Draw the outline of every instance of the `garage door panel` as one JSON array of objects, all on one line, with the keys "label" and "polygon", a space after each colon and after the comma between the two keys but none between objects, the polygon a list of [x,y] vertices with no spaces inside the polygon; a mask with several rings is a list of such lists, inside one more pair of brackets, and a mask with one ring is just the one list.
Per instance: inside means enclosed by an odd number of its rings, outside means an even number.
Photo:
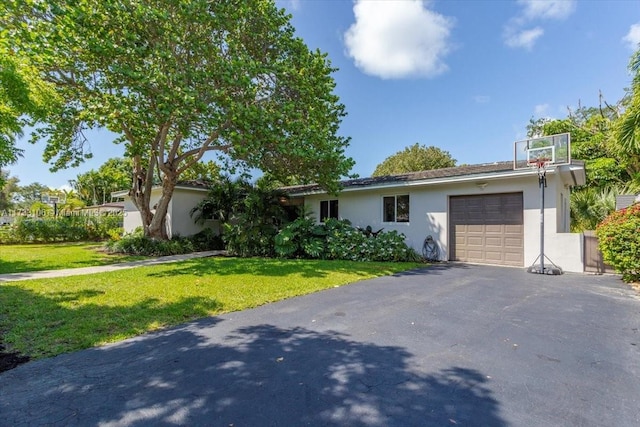
[{"label": "garage door panel", "polygon": [[508,249],[509,248],[523,248],[523,243],[521,238],[513,238],[505,237],[504,242],[504,247]]},{"label": "garage door panel", "polygon": [[506,265],[523,266],[524,235],[523,218],[523,201],[522,193],[498,194],[466,196],[452,196],[449,201],[450,235],[453,242],[451,249],[450,259],[462,261]]},{"label": "garage door panel", "polygon": [[467,225],[466,232],[469,233],[475,233],[482,234],[484,231],[484,226],[481,224],[469,224],[471,225]]},{"label": "garage door panel", "polygon": [[520,224],[514,225],[505,224],[504,227],[505,234],[513,234],[522,235],[523,233],[523,225]]},{"label": "garage door panel", "polygon": [[494,263],[501,263],[503,260],[503,256],[502,252],[500,252],[486,251],[485,260],[488,261],[494,261]]},{"label": "garage door panel", "polygon": [[504,225],[500,224],[486,224],[484,227],[484,232],[488,234],[490,234],[489,233],[502,235],[504,232]]},{"label": "garage door panel", "polygon": [[493,237],[487,236],[485,239],[485,246],[488,247],[496,247],[501,248],[503,245],[503,241],[502,237],[498,236],[499,237]]}]

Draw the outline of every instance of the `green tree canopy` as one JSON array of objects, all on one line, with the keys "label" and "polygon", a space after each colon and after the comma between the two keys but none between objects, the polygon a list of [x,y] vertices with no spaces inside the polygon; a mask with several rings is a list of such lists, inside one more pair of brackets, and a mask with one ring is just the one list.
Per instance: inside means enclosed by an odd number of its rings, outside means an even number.
[{"label": "green tree canopy", "polygon": [[[102,126],[121,136],[117,142],[124,143],[126,156],[133,160],[133,177],[130,194],[141,215],[145,234],[157,238],[166,237],[164,224],[170,200],[179,178],[210,150],[219,153],[229,171],[236,167],[261,169],[277,176],[299,176],[305,181],[315,181],[333,192],[338,190],[338,180],[349,173],[354,161],[343,154],[349,140],[336,134],[345,111],[334,92],[333,70],[325,54],[310,50],[294,33],[289,16],[277,8],[272,0],[211,0],[137,2],[130,0],[94,2],[31,0],[6,0],[0,8],[1,37],[36,68],[43,80],[53,85],[63,101],[62,107],[50,112],[46,124],[34,136],[48,141],[44,156],[54,169],[79,163],[87,156],[83,129]],[[162,196],[154,213],[149,204],[153,177],[161,176]]]},{"label": "green tree canopy", "polygon": [[194,180],[200,180],[209,182],[213,183],[219,181],[221,175],[221,171],[220,166],[216,162],[212,161],[199,161],[190,168],[185,171],[181,176],[181,180],[185,181]]},{"label": "green tree canopy", "polygon": [[[37,72],[27,61],[15,54],[8,46],[8,42],[0,28],[0,167],[14,163],[18,157],[22,155],[22,151],[15,146],[16,139],[22,136],[22,130],[24,126],[29,125],[46,115],[47,109],[55,107],[58,100],[52,86],[46,83],[40,79]],[[0,175],[0,187],[3,179]]]},{"label": "green tree canopy", "polygon": [[30,209],[31,205],[36,202],[41,202],[42,196],[46,194],[52,190],[47,186],[37,182],[35,182],[24,186],[19,186],[15,194],[15,198],[17,199],[17,204],[19,208],[24,209]]},{"label": "green tree canopy", "polygon": [[77,194],[78,198],[88,205],[93,205],[102,204],[111,201],[111,193],[115,191],[127,189],[131,184],[132,175],[133,171],[132,160],[127,158],[110,158],[96,170],[92,170],[78,175],[75,180],[69,182]]},{"label": "green tree canopy", "polygon": [[9,209],[13,209],[14,205],[14,196],[19,189],[18,182],[19,184],[19,179],[14,176],[10,176],[8,170],[0,169],[0,213]]},{"label": "green tree canopy", "polygon": [[406,148],[387,158],[375,168],[372,176],[381,176],[398,174],[450,167],[456,166],[456,161],[448,152],[433,146],[425,146],[417,143],[412,146]]},{"label": "green tree canopy", "polygon": [[608,104],[601,99],[601,105],[597,108],[580,106],[574,111],[570,111],[567,117],[563,119],[551,119],[543,118],[531,121],[528,127],[528,136],[533,137],[566,133],[571,133],[571,158],[585,161],[587,183],[588,187],[604,189],[614,186],[623,186],[630,181],[637,172],[636,165],[632,158],[622,152],[614,131],[620,116],[622,107],[619,103],[613,106]]},{"label": "green tree canopy", "polygon": [[640,44],[638,49],[633,55],[630,62],[629,68],[633,76],[632,86],[629,92],[628,97],[625,103],[626,108],[624,114],[617,124],[616,131],[616,136],[625,155],[631,158],[631,161],[637,173],[635,177],[636,183],[640,184]]}]

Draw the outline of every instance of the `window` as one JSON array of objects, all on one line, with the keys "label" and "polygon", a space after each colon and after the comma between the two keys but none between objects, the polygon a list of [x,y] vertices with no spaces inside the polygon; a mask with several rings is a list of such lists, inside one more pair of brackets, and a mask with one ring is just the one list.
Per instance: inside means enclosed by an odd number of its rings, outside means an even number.
[{"label": "window", "polygon": [[387,196],[383,197],[383,222],[409,222],[409,195],[401,195],[397,196]]},{"label": "window", "polygon": [[320,221],[324,222],[326,219],[330,218],[339,219],[338,208],[338,200],[326,200],[320,202]]}]

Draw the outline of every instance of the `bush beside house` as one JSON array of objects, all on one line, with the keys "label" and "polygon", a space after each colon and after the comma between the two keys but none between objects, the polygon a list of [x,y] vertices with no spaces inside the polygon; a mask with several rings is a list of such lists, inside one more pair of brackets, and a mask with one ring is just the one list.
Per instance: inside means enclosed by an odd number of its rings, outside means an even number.
[{"label": "bush beside house", "polygon": [[618,273],[622,274],[624,280],[628,282],[635,282],[640,281],[640,203],[635,203],[627,208],[616,211],[607,217],[596,229],[596,233],[599,240],[599,247],[603,255],[604,261],[613,267]]},{"label": "bush beside house", "polygon": [[328,219],[323,224],[317,224],[310,218],[299,218],[282,229],[275,238],[275,250],[278,256],[323,259],[334,259],[358,261],[384,261],[407,262],[419,261],[420,258],[416,252],[405,243],[405,236],[395,231],[370,233],[372,232],[355,228],[346,220]]}]

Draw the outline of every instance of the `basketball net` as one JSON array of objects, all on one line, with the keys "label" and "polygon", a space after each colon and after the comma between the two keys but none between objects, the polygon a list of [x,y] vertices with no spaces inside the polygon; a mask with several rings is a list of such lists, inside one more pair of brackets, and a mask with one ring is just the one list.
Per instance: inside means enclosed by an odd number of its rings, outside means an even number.
[{"label": "basketball net", "polygon": [[545,187],[547,186],[546,179],[546,170],[547,166],[550,162],[550,159],[546,158],[536,158],[538,159],[533,159],[527,162],[528,167],[533,169],[537,169],[538,176],[539,180],[539,184]]}]

